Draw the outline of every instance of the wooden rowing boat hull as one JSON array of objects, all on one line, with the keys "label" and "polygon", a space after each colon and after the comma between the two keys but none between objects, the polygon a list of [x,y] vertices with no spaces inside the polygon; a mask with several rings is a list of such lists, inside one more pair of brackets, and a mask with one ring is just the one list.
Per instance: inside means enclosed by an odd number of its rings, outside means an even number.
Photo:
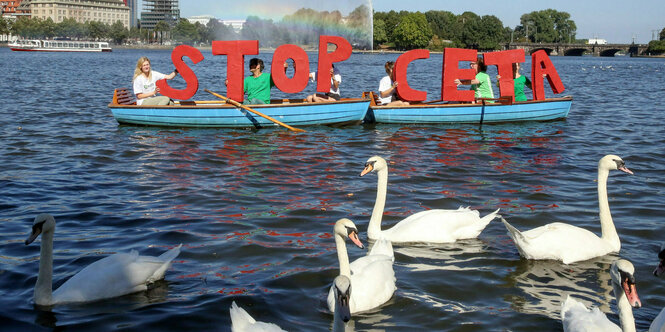
[{"label": "wooden rowing boat hull", "polygon": [[[127,124],[174,127],[226,127],[230,128],[265,127],[274,127],[278,125],[270,121],[245,110],[228,104],[190,104],[183,102],[182,104],[171,106],[145,106],[108,104],[115,119],[121,124]],[[288,103],[257,105],[249,105],[253,109],[292,126],[321,125],[337,125],[360,124],[364,118],[369,108],[369,100],[363,99],[353,99],[337,102],[311,103]]]},{"label": "wooden rowing boat hull", "polygon": [[510,104],[493,103],[481,104],[430,104],[403,106],[371,106],[364,121],[370,123],[419,124],[456,123],[488,123],[534,121],[546,121],[566,118],[570,110],[573,97],[554,98],[538,101],[517,102]]}]

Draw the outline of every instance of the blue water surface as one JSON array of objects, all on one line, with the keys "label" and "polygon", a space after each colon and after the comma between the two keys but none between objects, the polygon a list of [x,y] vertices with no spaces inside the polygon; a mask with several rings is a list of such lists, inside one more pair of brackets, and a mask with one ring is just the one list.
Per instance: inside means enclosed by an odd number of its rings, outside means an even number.
[{"label": "blue water surface", "polygon": [[[607,183],[611,211],[623,245],[620,253],[566,266],[558,262],[522,260],[502,224],[495,219],[477,239],[444,245],[395,246],[396,293],[384,307],[354,316],[348,330],[365,331],[560,331],[560,303],[571,293],[588,305],[599,306],[613,322],[618,322],[608,271],[611,261],[620,257],[631,260],[636,268],[637,288],[644,307],[634,311],[638,330],[644,330],[665,305],[664,281],[652,276],[665,229],[663,212],[665,140],[665,90],[660,82],[665,74],[665,59],[577,57],[551,57],[574,104],[565,121],[478,125],[307,127],[304,134],[273,128],[259,130],[161,128],[118,125],[107,107],[115,87],[129,87],[137,58],[148,55],[155,70],[167,73],[173,69],[168,50],[122,50],[99,54],[14,52],[0,47],[3,66],[1,80],[0,221],[0,329],[25,331],[63,328],[69,331],[230,331],[229,308],[233,300],[255,317],[293,331],[330,330],[332,321],[325,302],[328,289],[339,269],[331,230],[337,218],[352,218],[361,231],[361,240],[367,244],[366,229],[376,195],[376,175],[358,176],[369,156],[380,155],[389,161],[390,173],[384,225],[390,225],[411,214],[426,209],[468,206],[485,214],[496,209],[517,228],[525,230],[556,221],[573,224],[600,234],[596,186],[597,162],[604,154],[618,154],[635,174],[612,173]],[[43,211],[54,215],[57,222],[54,249],[54,289],[90,263],[117,252],[133,250],[153,256],[182,243],[182,251],[162,280],[147,291],[91,303],[39,308],[31,300],[38,269],[40,240],[24,245],[34,217]],[[397,54],[355,54],[338,66],[342,74],[342,96],[359,97],[362,91],[376,90],[386,61],[397,59]],[[226,59],[203,49],[205,60],[192,66],[200,81],[196,100],[213,100],[203,89],[225,93]],[[442,55],[433,53],[430,59],[415,61],[408,70],[412,87],[429,91],[429,100],[440,98]],[[275,97],[302,97],[315,91],[312,83],[302,94],[290,95],[272,90]],[[366,251],[348,246],[351,259],[366,255]],[[269,68],[271,53],[261,53]],[[185,86],[180,77],[172,85]]]}]

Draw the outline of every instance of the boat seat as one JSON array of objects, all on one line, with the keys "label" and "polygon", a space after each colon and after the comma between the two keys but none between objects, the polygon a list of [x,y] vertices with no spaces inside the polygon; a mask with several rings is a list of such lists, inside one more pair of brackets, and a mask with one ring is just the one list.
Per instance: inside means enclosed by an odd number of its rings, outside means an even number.
[{"label": "boat seat", "polygon": [[370,99],[370,106],[377,106],[381,105],[381,104],[380,100],[377,94],[372,91],[368,91],[370,92],[363,92],[362,97],[363,98]]},{"label": "boat seat", "polygon": [[113,103],[113,104],[126,105],[136,105],[136,100],[135,96],[132,91],[126,88],[117,88],[114,90]]}]

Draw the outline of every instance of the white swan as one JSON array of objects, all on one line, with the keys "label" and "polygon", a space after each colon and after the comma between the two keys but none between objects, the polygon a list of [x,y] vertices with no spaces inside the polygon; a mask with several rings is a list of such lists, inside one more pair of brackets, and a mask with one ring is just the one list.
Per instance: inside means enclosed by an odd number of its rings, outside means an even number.
[{"label": "white swan", "polygon": [[520,254],[527,259],[546,259],[559,260],[566,264],[585,260],[619,251],[621,246],[619,238],[611,216],[607,195],[607,179],[610,170],[620,170],[630,174],[634,174],[625,165],[624,161],[616,155],[606,155],[598,162],[598,198],[602,236],[600,237],[585,229],[559,222],[548,224],[525,232],[521,232],[508,223],[505,219],[501,218],[510,236],[515,243]]},{"label": "white swan", "polygon": [[333,332],[341,332],[346,330],[345,323],[349,321],[351,317],[351,313],[349,305],[352,292],[351,291],[351,281],[347,276],[339,275],[334,280],[333,285],[333,289],[335,300],[335,308],[337,308],[334,313]]},{"label": "white swan", "polygon": [[[655,317],[650,326],[649,332],[665,332],[665,308],[663,308],[659,314]],[[658,265],[654,271],[654,275],[658,277],[662,276],[665,272],[665,245],[661,246],[661,250],[658,255],[659,261]]]},{"label": "white swan", "polygon": [[[344,218],[337,221],[334,227],[334,233],[340,267],[340,274],[349,278],[353,289],[349,302],[350,314],[369,310],[377,307],[388,301],[392,296],[396,288],[396,281],[393,269],[393,257],[385,254],[385,249],[390,245],[384,243],[376,244],[371,252],[367,255],[357,259],[350,264],[347,252],[345,238],[351,239],[358,247],[363,248],[363,244],[359,241],[357,228],[351,220]],[[331,287],[327,300],[330,312],[335,312],[335,294],[334,287]],[[376,242],[388,242],[383,239]]]},{"label": "white swan", "polygon": [[414,214],[401,221],[389,229],[381,231],[381,223],[386,199],[388,176],[388,167],[386,161],[382,157],[374,156],[367,160],[365,167],[360,176],[376,171],[378,178],[377,195],[368,228],[368,237],[373,240],[385,238],[394,243],[419,242],[438,243],[451,243],[461,239],[476,238],[489,222],[494,219],[499,210],[493,212],[480,219],[479,211],[461,207],[456,210],[433,209]]},{"label": "white swan", "polygon": [[230,309],[230,315],[232,323],[232,332],[286,332],[277,325],[273,323],[268,323],[257,321],[253,318],[243,309],[237,306],[234,300]]},{"label": "white swan", "polygon": [[55,220],[51,214],[39,214],[34,220],[31,233],[25,242],[26,245],[31,244],[41,233],[42,237],[40,257],[39,273],[34,292],[34,300],[37,305],[47,306],[64,303],[85,302],[120,296],[131,293],[146,290],[148,284],[163,278],[165,272],[169,267],[172,260],[179,254],[181,245],[170,250],[158,257],[146,256],[139,256],[135,249],[128,253],[117,253],[99,260],[89,265],[69,279],[56,290],[52,292],[53,250],[53,242],[55,227]]},{"label": "white swan", "polygon": [[618,260],[612,263],[610,270],[610,275],[619,313],[621,328],[609,320],[598,308],[588,309],[581,303],[568,296],[566,300],[562,305],[561,314],[561,318],[564,332],[587,331],[606,331],[630,332],[635,331],[635,322],[631,307],[640,308],[641,304],[635,287],[634,270],[633,264],[626,260]]},{"label": "white swan", "polygon": [[[351,290],[351,282],[348,277],[340,275],[333,281],[333,286],[335,306],[338,310],[334,312],[333,328],[333,332],[338,332],[345,331],[345,323],[349,321],[351,317],[349,305]],[[272,323],[258,322],[242,308],[238,307],[234,300],[230,309],[230,313],[232,324],[232,332],[283,332],[284,330]]]}]

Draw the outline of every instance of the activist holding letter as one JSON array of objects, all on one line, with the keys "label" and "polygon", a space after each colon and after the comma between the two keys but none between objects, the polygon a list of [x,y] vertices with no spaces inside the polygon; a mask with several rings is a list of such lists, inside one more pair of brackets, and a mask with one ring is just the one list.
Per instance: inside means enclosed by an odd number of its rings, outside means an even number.
[{"label": "activist holding letter", "polygon": [[136,96],[137,101],[137,105],[174,105],[173,101],[168,96],[156,96],[161,91],[156,85],[156,81],[163,79],[172,80],[176,75],[178,71],[173,71],[171,74],[165,75],[159,72],[151,70],[150,60],[144,56],[138,59],[134,74],[133,81],[133,91]]},{"label": "activist holding letter", "polygon": [[471,62],[470,67],[476,70],[476,75],[475,79],[469,80],[462,80],[456,79],[454,84],[461,85],[471,85],[471,89],[475,91],[475,98],[494,98],[490,77],[486,73],[487,67],[484,63],[482,58],[478,57],[476,62]]},{"label": "activist holding letter", "polygon": [[[513,63],[512,66],[513,71],[514,91],[514,97],[515,101],[528,101],[524,91],[525,86],[531,89],[532,87],[530,79],[525,76],[521,75],[519,71],[520,69],[520,63]],[[501,80],[501,75],[497,75],[497,81]]]},{"label": "activist holding letter", "polygon": [[249,69],[252,75],[244,79],[244,92],[247,96],[242,103],[246,105],[259,104],[270,104],[270,90],[274,85],[271,75],[267,73],[263,73],[264,65],[263,60],[256,58],[252,58],[249,62]]},{"label": "activist holding letter", "polygon": [[[330,91],[324,94],[314,94],[307,96],[306,100],[309,102],[339,101],[341,98],[339,87],[342,78],[341,77],[339,70],[335,68],[333,63],[329,76],[331,80],[331,86]],[[308,75],[313,82],[317,80],[317,72],[312,72]],[[325,79],[328,75],[324,75],[321,79]]]},{"label": "activist holding letter", "polygon": [[394,62],[388,61],[384,65],[387,76],[383,77],[380,82],[379,89],[379,96],[381,105],[400,106],[404,106],[409,105],[409,102],[405,101],[399,99],[396,93],[396,89],[398,84],[397,82],[393,80],[393,74]]}]

